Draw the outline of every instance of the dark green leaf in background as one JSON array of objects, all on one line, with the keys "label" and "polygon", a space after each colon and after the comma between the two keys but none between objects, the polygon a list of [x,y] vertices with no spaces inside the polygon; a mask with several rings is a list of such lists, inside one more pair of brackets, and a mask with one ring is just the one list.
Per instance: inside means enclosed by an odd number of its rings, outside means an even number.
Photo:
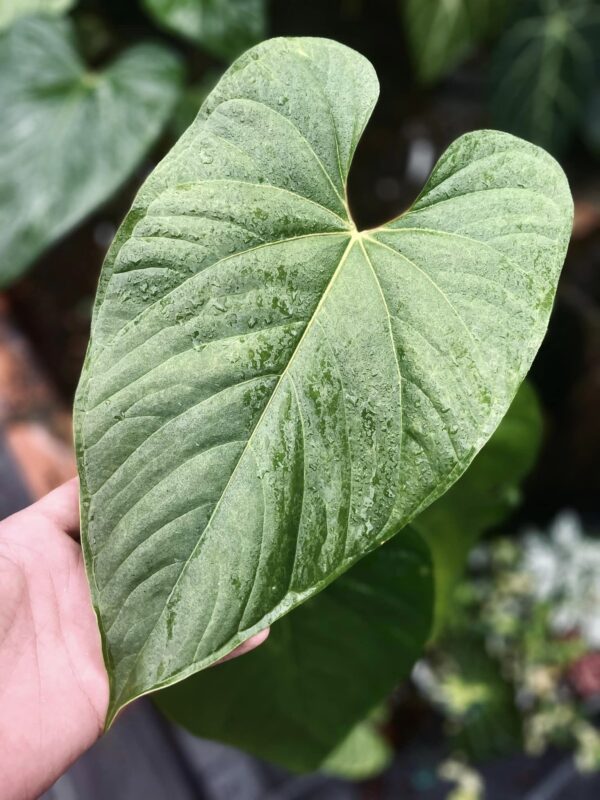
[{"label": "dark green leaf in background", "polygon": [[581,123],[586,104],[597,78],[600,53],[600,8],[596,0],[538,0],[523,6],[524,15],[502,38],[492,62],[492,109],[496,125],[557,153],[564,149],[576,127]]},{"label": "dark green leaf in background", "polygon": [[56,241],[112,195],[137,166],[166,123],[179,93],[181,70],[179,63],[170,52],[157,45],[140,45],[130,48],[100,73],[87,71],[74,46],[72,30],[68,21],[34,17],[21,20],[0,36],[0,105],[2,112],[0,131],[0,286],[5,286],[21,274],[43,250]]},{"label": "dark green leaf in background", "polygon": [[192,85],[188,86],[184,89],[174,110],[170,124],[169,129],[174,139],[179,138],[192,123],[197,115],[199,109],[206,98],[217,82],[219,76],[219,72],[209,71],[204,75],[202,80]]},{"label": "dark green leaf in background", "polygon": [[274,624],[266,644],[244,657],[204,671],[155,695],[155,701],[166,714],[199,736],[220,740],[298,772],[325,767],[339,772],[346,760],[343,749],[355,747],[357,740],[373,745],[368,760],[354,765],[355,775],[365,776],[384,755],[385,746],[374,749],[375,730],[365,730],[365,717],[407,676],[429,637],[432,620],[433,584],[428,550],[418,536],[407,531],[371,554],[316,596]]},{"label": "dark green leaf in background", "polygon": [[370,551],[389,539],[460,477],[506,413],[545,332],[571,229],[572,203],[564,173],[546,152],[506,134],[486,130],[461,137],[441,158],[421,195],[405,215],[380,228],[358,233],[346,207],[346,182],[352,156],[377,97],[377,81],[369,63],[352,50],[325,39],[271,39],[235,61],[205,102],[197,119],[142,187],[109,252],[100,281],[90,345],[76,401],[76,433],[81,485],[83,546],[111,684],[109,725],[120,707],[141,694],[170,685],[205,668],[321,590]]},{"label": "dark green leaf in background", "polygon": [[72,8],[77,0],[0,0],[0,29],[7,28],[20,17],[38,14],[56,15],[60,16]]},{"label": "dark green leaf in background", "polygon": [[[455,584],[462,575],[468,552],[482,531],[495,524],[515,505],[519,482],[533,464],[541,432],[540,415],[533,390],[524,383],[502,423],[461,479],[445,494],[419,516],[410,528],[364,559],[324,591],[273,625],[270,639],[259,650],[216,669],[204,671],[155,695],[156,702],[170,717],[201,737],[218,739],[295,770],[326,768],[364,778],[384,763],[386,747],[372,722],[360,722],[368,711],[384,701],[397,684],[406,677],[432,631],[434,594],[438,630]],[[433,557],[433,578],[420,535],[429,544]],[[355,757],[359,744],[365,758]]]},{"label": "dark green leaf in background", "polygon": [[533,389],[525,382],[500,425],[490,440],[461,479],[435,503],[420,515],[411,525],[428,544],[432,553],[436,591],[435,612],[435,630],[439,631],[452,604],[452,592],[464,570],[468,553],[482,533],[501,522],[519,502],[519,484],[532,468],[540,446],[542,430],[542,419]]},{"label": "dark green leaf in background", "polygon": [[199,44],[215,55],[225,59],[231,59],[264,37],[266,26],[265,0],[142,0],[145,7],[159,25]]},{"label": "dark green leaf in background", "polygon": [[495,34],[506,20],[514,4],[514,0],[441,0],[401,0],[409,46],[419,79],[425,83],[433,82],[452,70],[483,40]]}]

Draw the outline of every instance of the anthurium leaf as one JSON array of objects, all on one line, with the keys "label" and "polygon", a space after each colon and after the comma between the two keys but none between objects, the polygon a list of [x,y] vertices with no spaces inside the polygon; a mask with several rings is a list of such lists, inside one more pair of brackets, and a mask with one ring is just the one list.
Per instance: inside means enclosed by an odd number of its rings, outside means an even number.
[{"label": "anthurium leaf", "polygon": [[493,59],[492,70],[492,108],[495,123],[502,128],[526,138],[555,152],[559,152],[566,146],[574,129],[582,120],[587,101],[595,85],[600,47],[600,9],[594,0],[537,0],[524,6],[522,16],[501,40]]},{"label": "anthurium leaf", "polygon": [[109,252],[99,284],[89,349],[76,400],[76,434],[81,483],[83,545],[111,683],[109,724],[118,709],[138,695],[169,685],[215,662],[243,641],[316,593],[376,546],[390,538],[457,480],[500,422],[530,364],[545,331],[571,228],[572,202],[564,174],[548,154],[509,135],[486,130],[461,137],[442,157],[422,193],[407,214],[379,229],[358,233],[347,211],[345,188],[352,155],[377,97],[377,82],[370,63],[349,49],[324,39],[277,39],[259,45],[235,62],[206,100],[196,121],[142,187]]},{"label": "anthurium leaf", "polygon": [[429,545],[433,557],[435,584],[435,632],[439,632],[452,605],[452,593],[464,570],[469,552],[479,537],[488,529],[500,523],[516,506],[519,500],[519,485],[532,468],[540,446],[542,431],[542,419],[536,396],[531,386],[526,381],[521,387],[508,412],[489,441],[460,480],[455,483],[442,497],[419,515],[411,525]]},{"label": "anthurium leaf", "polygon": [[514,0],[424,0],[401,0],[405,26],[418,77],[425,83],[433,82],[457,66],[477,44],[497,31],[505,20],[514,4]]},{"label": "anthurium leaf", "polygon": [[[274,624],[266,643],[246,656],[199,673],[155,695],[155,702],[169,717],[197,735],[226,742],[294,771],[311,771],[319,768],[340,771],[350,751],[368,738],[366,730],[355,730],[368,724],[364,719],[409,673],[430,635],[433,609],[433,582],[429,552],[419,536],[408,530],[369,555],[317,595]],[[366,777],[386,750],[381,747],[361,764],[354,763],[354,777]]]},{"label": "anthurium leaf", "polygon": [[127,50],[103,71],[92,73],[87,70],[74,47],[69,21],[30,17],[19,21],[0,37],[0,104],[2,111],[0,134],[0,286],[6,285],[25,270],[41,252],[77,224],[109,197],[127,179],[161,131],[177,98],[181,74],[179,63],[166,49],[153,45],[140,45]]},{"label": "anthurium leaf", "polygon": [[216,56],[228,59],[235,56],[264,37],[266,24],[265,0],[143,0],[145,8],[160,25],[176,33],[201,45]]},{"label": "anthurium leaf", "polygon": [[38,14],[57,15],[62,15],[75,5],[75,0],[0,0],[0,29],[8,28],[15,20],[21,17]]}]

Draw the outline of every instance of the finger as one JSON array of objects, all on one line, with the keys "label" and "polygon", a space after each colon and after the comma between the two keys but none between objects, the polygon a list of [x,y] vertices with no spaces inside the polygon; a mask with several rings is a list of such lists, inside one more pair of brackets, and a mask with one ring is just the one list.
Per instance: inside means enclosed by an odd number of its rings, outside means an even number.
[{"label": "finger", "polygon": [[79,539],[79,483],[77,478],[73,478],[48,494],[32,506],[32,509],[39,513],[60,529],[75,539]]},{"label": "finger", "polygon": [[254,649],[263,643],[268,637],[270,632],[270,628],[266,628],[266,629],[253,636],[241,644],[237,648],[214,664],[220,664],[244,654]]}]

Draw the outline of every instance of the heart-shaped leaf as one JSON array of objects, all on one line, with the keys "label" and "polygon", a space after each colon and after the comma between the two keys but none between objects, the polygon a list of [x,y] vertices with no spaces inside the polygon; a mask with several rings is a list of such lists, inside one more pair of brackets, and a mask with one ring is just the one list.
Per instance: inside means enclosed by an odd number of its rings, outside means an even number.
[{"label": "heart-shaped leaf", "polygon": [[143,0],[145,8],[159,24],[183,37],[198,43],[217,56],[223,58],[233,58],[245,49],[263,38],[266,24],[265,15],[265,0]]},{"label": "heart-shaped leaf", "polygon": [[[539,439],[540,420],[533,390],[524,383],[497,430],[463,476],[402,533],[372,553],[316,596],[274,624],[269,639],[258,650],[215,669],[205,670],[156,694],[155,702],[171,718],[199,736],[221,740],[293,770],[306,771],[326,767],[331,755],[373,708],[382,703],[402,679],[406,678],[432,632],[434,600],[436,629],[440,629],[444,607],[464,569],[467,554],[485,528],[500,521],[510,508],[520,480],[532,466]],[[430,556],[422,541],[429,545],[434,567],[432,575]]]},{"label": "heart-shaped leaf", "polygon": [[37,256],[111,196],[133,171],[166,122],[178,95],[181,71],[178,61],[168,50],[155,45],[139,45],[128,50],[101,73],[88,72],[74,47],[71,26],[67,20],[28,18],[19,21],[0,37],[0,106],[3,112],[0,133],[0,286],[4,286],[22,273]]},{"label": "heart-shaped leaf", "polygon": [[76,432],[80,471],[84,551],[111,681],[109,724],[120,707],[138,695],[171,684],[213,663],[246,639],[319,591],[364,555],[395,534],[460,476],[503,417],[544,335],[570,232],[573,206],[564,174],[548,154],[507,134],[488,131],[465,135],[447,150],[411,211],[382,228],[358,233],[348,213],[345,187],[351,158],[378,94],[371,64],[348,48],[320,39],[280,39],[262,43],[235,62],[205,102],[196,121],[143,186],[110,251],[101,276],[88,354],[76,402]]}]

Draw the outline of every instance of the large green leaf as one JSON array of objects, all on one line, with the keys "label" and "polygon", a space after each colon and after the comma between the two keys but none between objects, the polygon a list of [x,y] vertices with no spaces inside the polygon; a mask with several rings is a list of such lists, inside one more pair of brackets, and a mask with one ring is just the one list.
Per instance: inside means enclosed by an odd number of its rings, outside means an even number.
[{"label": "large green leaf", "polygon": [[238,59],[206,100],[196,121],[143,186],[108,255],[100,281],[88,354],[76,401],[76,433],[81,482],[83,546],[112,685],[108,724],[120,707],[138,695],[172,684],[207,666],[320,590],[364,555],[396,533],[459,478],[503,417],[544,335],[570,232],[573,206],[564,174],[547,153],[506,134],[486,131],[465,135],[447,150],[411,211],[382,228],[358,233],[347,211],[345,188],[351,158],[378,94],[371,64],[353,51],[323,39],[280,39],[261,44]]},{"label": "large green leaf", "polygon": [[265,0],[143,0],[145,8],[160,25],[198,43],[217,56],[227,59],[237,56],[241,52],[264,37],[266,24]]},{"label": "large green leaf", "polygon": [[501,522],[516,505],[519,498],[519,484],[531,469],[538,453],[542,431],[542,418],[533,389],[524,383],[499,427],[462,478],[413,522],[413,527],[429,545],[433,557],[435,585],[435,628],[438,632],[452,603],[452,593],[465,568],[468,553],[482,533]]},{"label": "large green leaf", "polygon": [[128,177],[161,131],[177,98],[181,74],[178,61],[164,48],[153,45],[139,45],[128,50],[102,72],[88,72],[76,51],[72,39],[72,29],[66,20],[27,18],[18,22],[0,37],[0,104],[2,111],[0,134],[0,286],[6,285],[25,270],[37,256],[111,196]]},{"label": "large green leaf", "polygon": [[0,29],[8,28],[15,20],[21,17],[36,14],[61,15],[70,9],[74,4],[76,0],[0,0]]},{"label": "large green leaf", "polygon": [[419,79],[426,83],[435,81],[458,65],[479,42],[497,31],[505,20],[513,5],[514,0],[400,0],[404,14],[404,20],[411,51]]},{"label": "large green leaf", "polygon": [[595,0],[538,0],[524,6],[526,12],[502,39],[493,60],[492,73],[492,106],[495,122],[498,126],[528,139],[555,152],[563,150],[575,128],[581,121],[588,99],[595,83],[600,49],[600,8]]},{"label": "large green leaf", "polygon": [[[348,750],[368,739],[374,748],[375,730],[365,730],[367,716],[409,672],[422,651],[431,630],[433,603],[433,585],[429,552],[418,535],[408,531],[363,559],[326,589],[275,623],[265,644],[244,657],[201,672],[155,695],[156,704],[171,718],[201,737],[216,739],[241,748],[294,771],[310,771],[321,767],[339,772],[347,760]],[[354,776],[365,776],[385,754],[383,743],[360,764],[354,763]]]}]

